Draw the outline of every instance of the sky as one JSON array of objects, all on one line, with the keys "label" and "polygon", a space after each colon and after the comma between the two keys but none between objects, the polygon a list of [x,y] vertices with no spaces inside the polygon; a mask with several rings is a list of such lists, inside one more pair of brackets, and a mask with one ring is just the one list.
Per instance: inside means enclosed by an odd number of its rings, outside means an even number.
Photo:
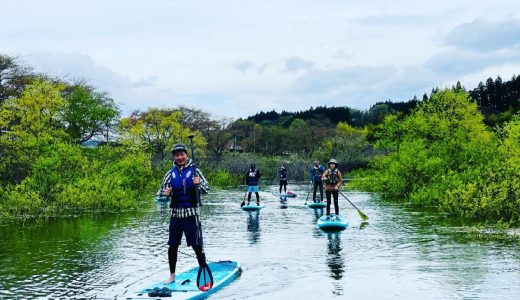
[{"label": "sky", "polygon": [[434,87],[450,87],[459,81],[470,91],[481,81],[499,76],[505,81],[520,73],[520,0],[468,1],[464,0],[410,1],[406,0],[380,1],[324,0],[320,1],[290,0],[184,0],[0,0],[0,6],[3,10],[0,31],[0,53],[18,57],[19,61],[35,70],[71,80],[83,79],[101,91],[108,92],[127,116],[134,110],[144,111],[151,107],[167,108],[184,105],[204,110],[217,118],[245,118],[261,111],[300,111],[319,106],[345,106],[363,110],[380,101],[406,101],[430,92]]}]

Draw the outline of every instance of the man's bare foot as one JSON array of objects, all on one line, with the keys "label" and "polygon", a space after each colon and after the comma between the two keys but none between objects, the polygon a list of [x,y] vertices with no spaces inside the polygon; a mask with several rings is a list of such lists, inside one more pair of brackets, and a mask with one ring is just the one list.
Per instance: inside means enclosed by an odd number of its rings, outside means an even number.
[{"label": "man's bare foot", "polygon": [[175,281],[175,277],[176,277],[175,273],[171,273],[168,279],[163,282],[165,284],[169,284]]}]

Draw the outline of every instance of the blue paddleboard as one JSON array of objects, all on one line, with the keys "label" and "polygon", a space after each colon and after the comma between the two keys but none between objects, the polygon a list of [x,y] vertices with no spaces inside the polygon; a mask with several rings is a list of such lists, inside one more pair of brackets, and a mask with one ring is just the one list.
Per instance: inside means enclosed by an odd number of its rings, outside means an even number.
[{"label": "blue paddleboard", "polygon": [[317,222],[317,227],[325,231],[338,231],[346,229],[348,225],[348,223],[345,218],[345,217],[341,215],[337,216],[335,214],[331,214],[329,218],[325,215],[324,215],[319,218]]},{"label": "blue paddleboard", "polygon": [[242,206],[242,209],[245,211],[250,211],[259,210],[265,207],[265,205],[261,203],[259,204],[261,205],[257,205],[256,202],[251,202],[250,204]]},{"label": "blue paddleboard", "polygon": [[198,266],[187,271],[177,274],[176,277],[175,282],[169,284],[157,283],[141,290],[131,297],[125,299],[200,299],[204,298],[220,289],[235,279],[241,271],[240,265],[236,262],[232,261],[220,261],[218,262],[212,262],[208,264],[213,276],[214,285],[209,291],[204,292],[199,290],[197,286],[197,275],[199,268]]},{"label": "blue paddleboard", "polygon": [[324,202],[307,202],[306,205],[310,208],[322,208],[326,207],[326,203]]},{"label": "blue paddleboard", "polygon": [[276,195],[280,197],[289,198],[293,198],[297,197],[297,194],[295,193],[290,192],[284,193],[277,193],[273,192],[273,195]]},{"label": "blue paddleboard", "polygon": [[164,196],[156,196],[155,199],[157,202],[167,202],[169,201],[168,197]]}]

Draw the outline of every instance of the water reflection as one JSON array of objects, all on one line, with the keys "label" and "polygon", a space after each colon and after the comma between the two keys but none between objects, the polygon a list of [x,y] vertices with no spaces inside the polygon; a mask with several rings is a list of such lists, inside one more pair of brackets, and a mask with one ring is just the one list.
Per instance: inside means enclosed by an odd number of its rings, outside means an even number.
[{"label": "water reflection", "polygon": [[324,208],[320,207],[322,208],[312,208],[312,209],[314,212],[314,218],[315,216],[314,222],[317,222],[320,217],[323,216],[324,212]]},{"label": "water reflection", "polygon": [[342,248],[340,234],[341,233],[337,232],[335,233],[327,233],[328,244],[327,245],[328,249],[327,254],[328,254],[327,259],[327,264],[330,270],[330,277],[336,280],[340,280],[343,276],[344,270],[344,261],[341,252]]},{"label": "water reflection", "polygon": [[259,242],[261,234],[260,235],[259,216],[260,212],[258,210],[254,211],[249,211],[248,213],[247,230],[249,233],[248,240],[249,240],[251,244],[255,244]]},{"label": "water reflection", "polygon": [[280,208],[282,209],[286,209],[288,208],[287,201],[287,197],[280,197]]}]

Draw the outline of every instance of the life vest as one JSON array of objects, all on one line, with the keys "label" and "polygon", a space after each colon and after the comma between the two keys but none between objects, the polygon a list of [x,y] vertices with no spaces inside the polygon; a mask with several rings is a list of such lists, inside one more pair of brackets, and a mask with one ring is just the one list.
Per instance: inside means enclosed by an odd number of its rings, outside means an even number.
[{"label": "life vest", "polygon": [[179,167],[175,166],[171,169],[170,182],[172,190],[172,195],[171,208],[188,207],[196,207],[196,196],[195,189],[196,187],[193,181],[195,170],[192,166],[185,167],[181,173],[178,168]]},{"label": "life vest", "polygon": [[314,180],[317,181],[321,181],[321,177],[323,172],[324,172],[323,168],[320,166],[317,168],[313,166],[311,169],[312,171],[312,175]]},{"label": "life vest", "polygon": [[279,174],[280,180],[287,180],[287,172],[285,168],[282,169],[281,167]]},{"label": "life vest", "polygon": [[247,184],[253,186],[258,185],[259,180],[258,175],[258,169],[252,170],[250,169],[247,174],[246,180]]},{"label": "life vest", "polygon": [[338,170],[334,169],[335,170],[328,169],[327,175],[326,178],[326,184],[335,185],[339,182]]}]

